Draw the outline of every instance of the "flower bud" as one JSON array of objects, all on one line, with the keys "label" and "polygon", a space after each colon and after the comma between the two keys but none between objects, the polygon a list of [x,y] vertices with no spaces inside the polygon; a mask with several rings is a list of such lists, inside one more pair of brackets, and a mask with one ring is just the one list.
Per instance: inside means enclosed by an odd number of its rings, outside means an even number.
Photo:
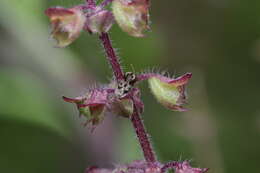
[{"label": "flower bud", "polygon": [[144,36],[143,32],[148,29],[149,29],[148,23],[149,19],[148,8],[149,7],[148,0],[114,0],[112,3],[112,8],[114,16],[117,22],[123,31],[127,32],[130,35],[136,37],[142,37]]},{"label": "flower bud", "polygon": [[97,33],[101,34],[103,32],[108,32],[109,30],[112,26],[114,22],[114,18],[112,13],[110,11],[106,10],[102,10],[98,8],[95,11],[88,15],[86,23],[86,27],[85,29],[91,33]]},{"label": "flower bud", "polygon": [[69,8],[56,7],[52,8],[48,8],[45,12],[45,13],[50,19],[50,20],[52,27],[51,37],[55,39],[57,42],[57,47],[64,47],[68,45],[74,41],[80,34],[80,33],[84,26],[86,19],[86,18],[83,12],[78,8]]},{"label": "flower bud", "polygon": [[185,86],[190,78],[192,77],[191,73],[188,73],[176,79],[172,79],[161,75],[152,75],[148,80],[151,90],[154,95],[159,102],[166,107],[172,110],[181,111],[186,111],[186,109],[182,107],[182,104],[184,104],[186,99],[185,92]]}]

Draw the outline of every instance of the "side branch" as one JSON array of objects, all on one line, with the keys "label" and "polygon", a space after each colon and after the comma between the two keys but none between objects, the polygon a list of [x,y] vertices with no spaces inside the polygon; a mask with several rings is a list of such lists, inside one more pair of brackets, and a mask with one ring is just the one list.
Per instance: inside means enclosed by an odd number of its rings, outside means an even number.
[{"label": "side branch", "polygon": [[139,113],[135,107],[133,115],[131,116],[131,120],[138,138],[140,144],[144,154],[145,160],[148,162],[155,162],[156,160],[155,154],[154,153],[150,142],[147,134],[145,130],[144,125],[140,117]]},{"label": "side branch", "polygon": [[102,33],[99,38],[102,42],[104,48],[107,55],[107,58],[112,67],[113,72],[115,77],[117,81],[125,79],[124,78],[124,74],[119,63],[118,58],[116,55],[116,54],[112,46],[112,44],[109,37],[108,33]]}]

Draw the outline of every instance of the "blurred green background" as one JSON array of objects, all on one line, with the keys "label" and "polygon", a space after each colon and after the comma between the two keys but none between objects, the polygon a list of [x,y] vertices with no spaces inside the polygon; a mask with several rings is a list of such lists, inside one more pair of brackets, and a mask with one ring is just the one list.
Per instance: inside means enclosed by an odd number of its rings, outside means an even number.
[{"label": "blurred green background", "polygon": [[[260,154],[260,107],[259,103],[260,91],[260,0],[191,0],[187,1],[171,0],[157,1],[153,0],[151,9],[152,31],[144,38],[133,38],[124,33],[115,24],[111,30],[114,46],[116,47],[126,70],[131,70],[131,63],[137,72],[150,69],[154,67],[167,70],[170,74],[180,75],[186,72],[193,72],[193,77],[188,86],[189,102],[187,106],[191,111],[184,113],[172,112],[159,105],[150,93],[147,84],[142,84],[142,97],[146,106],[143,116],[148,131],[152,137],[154,147],[160,160],[164,162],[171,160],[192,160],[193,166],[210,167],[210,173],[233,173],[246,172],[255,173],[259,172]],[[103,124],[99,126],[93,134],[81,125],[84,119],[79,119],[75,106],[63,102],[60,96],[64,95],[72,97],[80,95],[90,86],[94,83],[106,83],[111,77],[111,72],[104,57],[104,53],[96,36],[91,36],[86,33],[82,33],[81,37],[66,49],[53,48],[53,43],[49,37],[50,28],[48,18],[43,14],[46,8],[57,5],[69,7],[82,2],[81,0],[0,0],[0,7],[0,173],[7,173],[82,173],[87,166],[94,165],[110,167],[118,163],[130,162],[135,159],[143,159],[130,122],[126,119],[107,116]]]}]

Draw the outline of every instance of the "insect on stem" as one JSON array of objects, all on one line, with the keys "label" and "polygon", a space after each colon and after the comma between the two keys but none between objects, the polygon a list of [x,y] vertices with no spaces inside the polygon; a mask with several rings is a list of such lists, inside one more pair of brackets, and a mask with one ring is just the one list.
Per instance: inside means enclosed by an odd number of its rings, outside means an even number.
[{"label": "insect on stem", "polygon": [[[138,138],[139,142],[144,154],[144,156],[147,162],[155,162],[156,158],[147,134],[143,123],[140,117],[138,110],[136,106],[134,106],[134,112],[131,118],[132,123]],[[102,33],[99,38],[102,42],[104,48],[107,55],[107,58],[112,67],[113,72],[116,79],[118,83],[125,80],[125,75],[122,69],[111,43],[108,33]],[[133,97],[132,100],[134,101]]]}]

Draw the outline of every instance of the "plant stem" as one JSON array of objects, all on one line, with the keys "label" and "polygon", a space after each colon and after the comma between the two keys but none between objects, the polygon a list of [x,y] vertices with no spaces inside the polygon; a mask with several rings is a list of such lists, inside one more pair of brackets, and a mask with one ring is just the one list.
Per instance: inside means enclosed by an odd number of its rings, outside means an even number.
[{"label": "plant stem", "polygon": [[[149,140],[148,135],[145,130],[144,124],[143,123],[140,117],[139,111],[138,110],[137,105],[134,105],[134,111],[132,117],[131,115],[131,120],[136,133],[140,144],[143,151],[144,156],[147,162],[155,162],[156,160],[156,158]],[[102,33],[99,38],[102,42],[104,48],[107,55],[107,58],[112,67],[113,72],[115,77],[117,81],[125,79],[124,78],[124,73],[119,62],[111,43],[109,36],[107,33]],[[134,101],[133,97],[132,100]]]},{"label": "plant stem", "polygon": [[112,44],[109,37],[108,33],[102,33],[99,37],[102,42],[104,48],[107,55],[107,58],[112,67],[112,68],[115,78],[117,81],[125,79],[124,78],[124,74],[115,52],[115,51],[112,46]]},{"label": "plant stem", "polygon": [[136,133],[140,144],[143,151],[144,156],[146,161],[149,162],[155,162],[156,160],[156,158],[150,142],[142,120],[141,121],[140,115],[135,105],[133,116],[132,114],[131,119],[131,120]]}]

